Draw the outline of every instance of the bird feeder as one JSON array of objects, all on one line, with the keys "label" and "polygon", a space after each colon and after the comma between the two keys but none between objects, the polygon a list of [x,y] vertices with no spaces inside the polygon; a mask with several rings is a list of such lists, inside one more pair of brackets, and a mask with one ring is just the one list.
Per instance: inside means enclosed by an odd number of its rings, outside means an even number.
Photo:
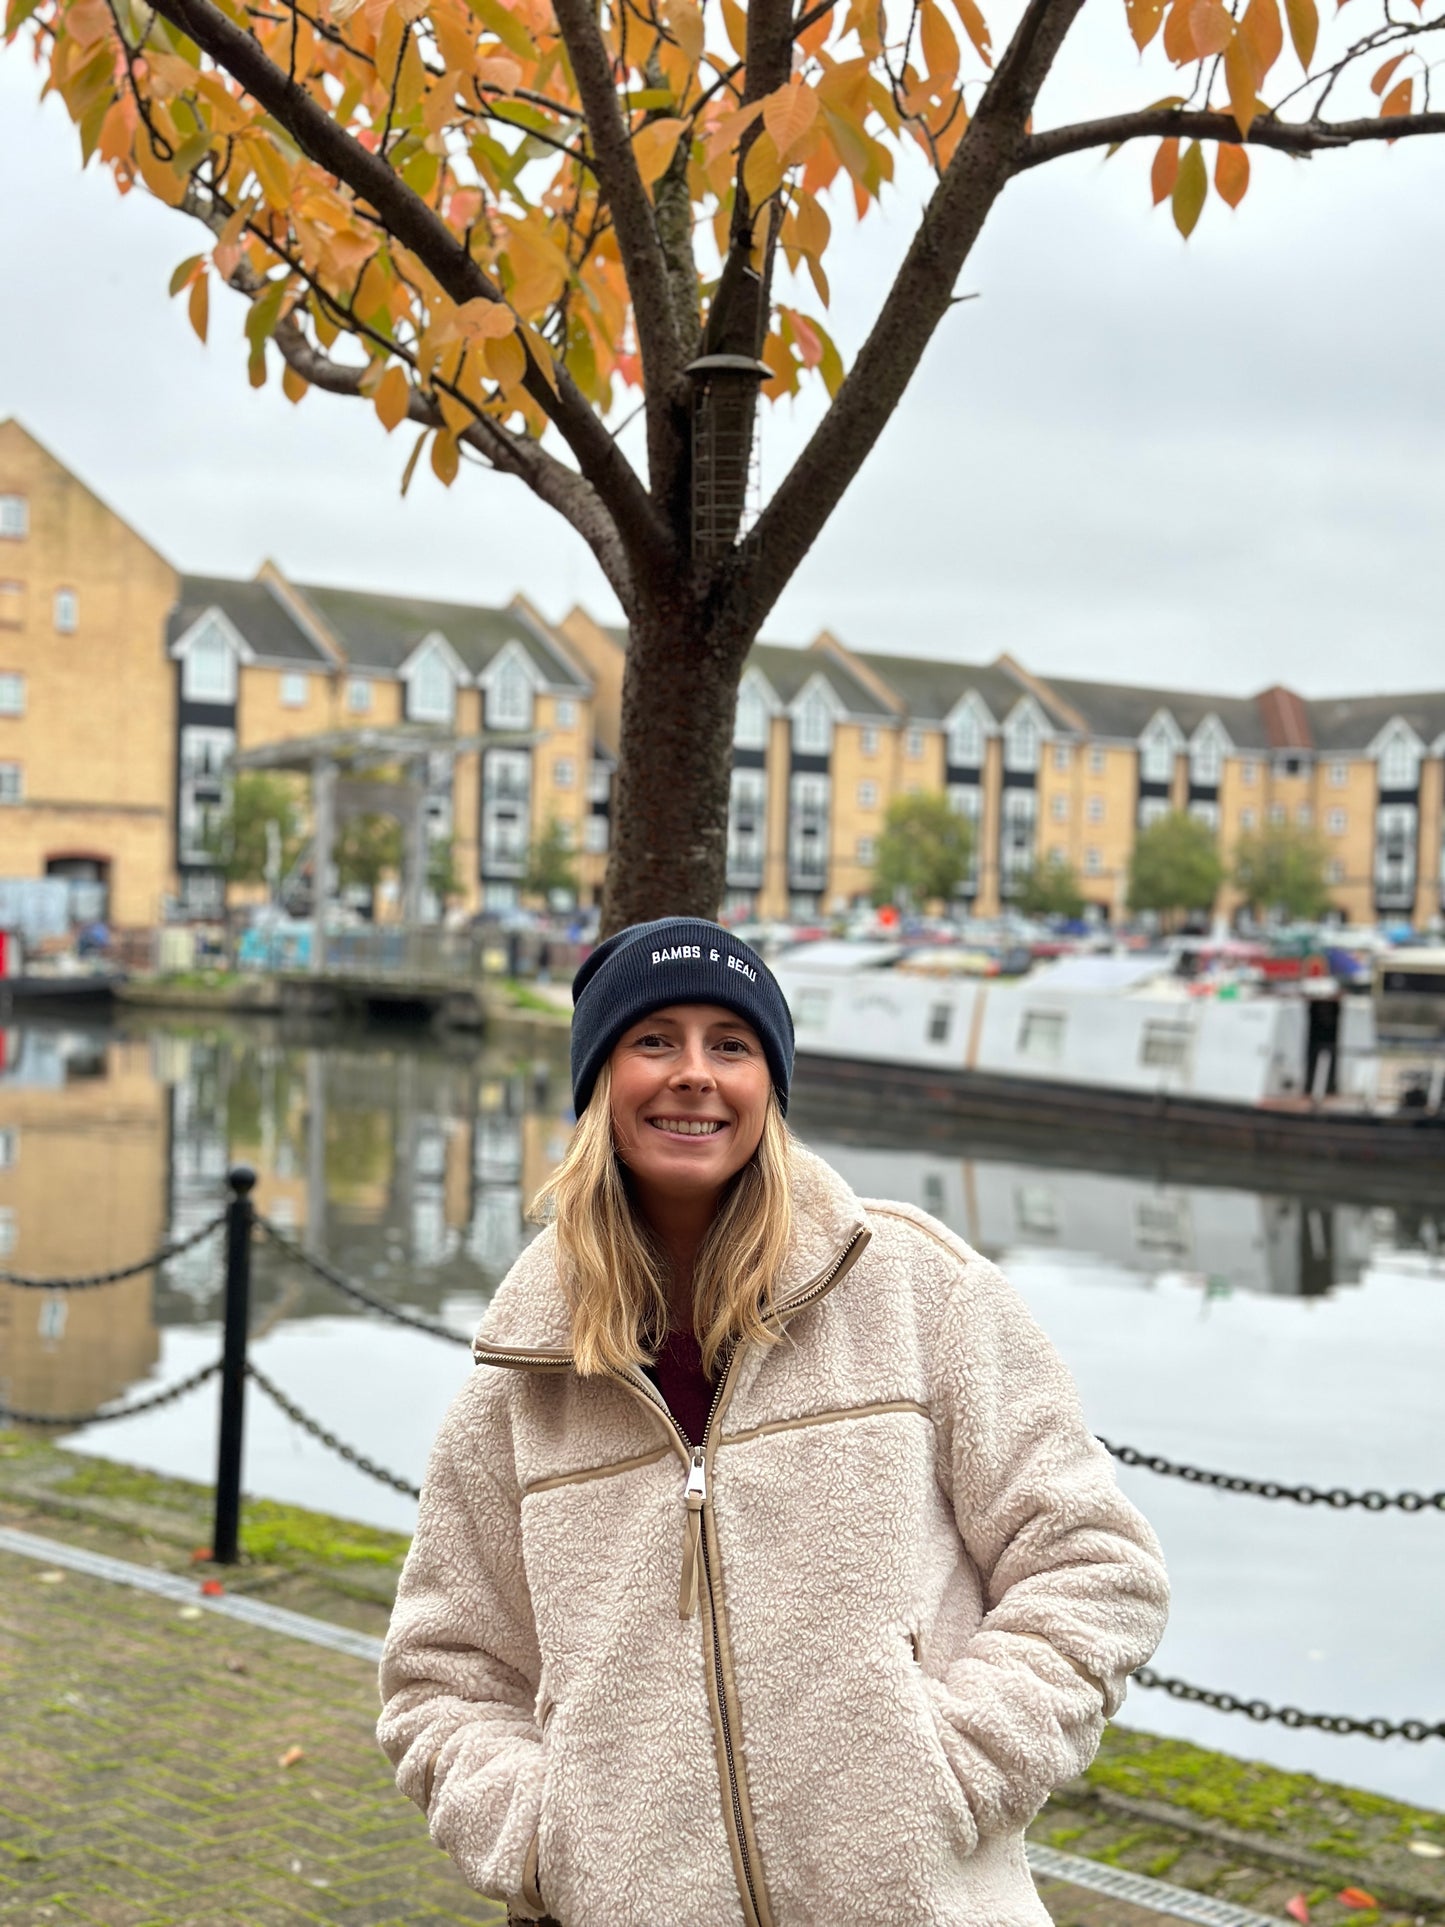
[{"label": "bird feeder", "polygon": [[765,362],[746,355],[712,353],[691,362],[686,371],[692,382],[692,551],[695,557],[711,560],[729,551],[757,514],[758,500],[758,465],[754,427],[760,384],[772,374]]}]

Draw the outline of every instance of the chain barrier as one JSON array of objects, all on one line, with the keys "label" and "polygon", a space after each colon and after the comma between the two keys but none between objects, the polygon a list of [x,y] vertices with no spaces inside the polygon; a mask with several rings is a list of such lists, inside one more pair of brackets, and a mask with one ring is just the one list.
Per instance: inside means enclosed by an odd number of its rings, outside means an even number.
[{"label": "chain barrier", "polygon": [[426,1317],[405,1311],[356,1284],[290,1239],[259,1212],[254,1222],[286,1255],[312,1272],[345,1296],[390,1320],[452,1343],[470,1347],[471,1339]]},{"label": "chain barrier", "polygon": [[101,1409],[83,1414],[56,1415],[27,1412],[0,1404],[0,1421],[57,1429],[79,1427],[132,1417],[175,1401],[197,1388],[219,1373],[222,1361],[218,1358],[187,1377],[147,1398],[114,1410]]},{"label": "chain barrier", "polygon": [[1099,1441],[1118,1462],[1208,1487],[1271,1499],[1287,1499],[1305,1506],[1322,1504],[1339,1511],[1357,1505],[1370,1512],[1381,1512],[1394,1507],[1410,1514],[1432,1509],[1445,1511],[1445,1490],[1427,1494],[1407,1490],[1393,1495],[1373,1489],[1357,1493],[1338,1487],[1318,1488],[1308,1484],[1292,1485],[1279,1481],[1252,1479],[1210,1471],[1186,1464],[1177,1464],[1157,1455],[1148,1455],[1131,1446],[1119,1446],[1101,1437]]},{"label": "chain barrier", "polygon": [[1175,1699],[1201,1704],[1226,1713],[1241,1713],[1256,1723],[1276,1721],[1293,1730],[1308,1728],[1339,1735],[1357,1735],[1379,1740],[1401,1738],[1417,1744],[1427,1739],[1445,1739],[1445,1721],[1432,1724],[1414,1719],[1394,1724],[1382,1718],[1358,1719],[1348,1715],[1308,1713],[1292,1706],[1276,1708],[1259,1699],[1242,1699],[1227,1692],[1212,1691],[1172,1677],[1163,1676],[1143,1667],[1130,1676],[1141,1688],[1162,1690]]},{"label": "chain barrier", "polygon": [[248,1363],[247,1374],[263,1393],[297,1426],[331,1450],[346,1462],[373,1479],[413,1499],[420,1499],[420,1490],[408,1481],[380,1466],[344,1442],[297,1406],[254,1364]]},{"label": "chain barrier", "polygon": [[223,1211],[187,1237],[164,1246],[156,1253],[130,1265],[102,1272],[69,1278],[47,1278],[0,1270],[0,1284],[31,1290],[60,1291],[82,1291],[117,1283],[156,1268],[201,1244],[224,1224],[226,1215]]}]

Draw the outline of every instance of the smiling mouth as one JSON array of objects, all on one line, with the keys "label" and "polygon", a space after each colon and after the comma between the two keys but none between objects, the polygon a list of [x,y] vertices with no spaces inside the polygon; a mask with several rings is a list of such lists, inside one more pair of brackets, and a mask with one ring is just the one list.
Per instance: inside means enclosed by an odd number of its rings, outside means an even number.
[{"label": "smiling mouth", "polygon": [[684,1136],[701,1137],[716,1135],[727,1127],[724,1121],[711,1119],[691,1119],[654,1117],[647,1120],[651,1127],[669,1134]]}]

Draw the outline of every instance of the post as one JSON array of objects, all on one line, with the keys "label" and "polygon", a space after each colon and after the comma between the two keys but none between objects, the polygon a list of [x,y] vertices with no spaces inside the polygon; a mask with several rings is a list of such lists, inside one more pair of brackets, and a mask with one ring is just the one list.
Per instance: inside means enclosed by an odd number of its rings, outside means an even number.
[{"label": "post", "polygon": [[330,878],[333,859],[336,823],[335,804],[337,767],[334,761],[324,758],[314,764],[312,782],[313,873],[313,931],[311,949],[311,971],[316,974],[324,972],[326,961],[326,914],[330,899]]},{"label": "post", "polygon": [[226,1266],[219,1436],[212,1556],[217,1564],[235,1564],[239,1559],[238,1543],[251,1264],[251,1244],[254,1210],[251,1195],[256,1179],[253,1169],[239,1164],[227,1174],[231,1197],[226,1210]]}]

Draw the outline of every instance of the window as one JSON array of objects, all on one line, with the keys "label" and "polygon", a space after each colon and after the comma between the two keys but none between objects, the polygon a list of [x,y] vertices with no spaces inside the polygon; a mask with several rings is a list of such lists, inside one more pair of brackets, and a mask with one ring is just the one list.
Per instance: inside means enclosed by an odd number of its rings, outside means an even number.
[{"label": "window", "polygon": [[0,716],[20,716],[25,713],[26,703],[25,676],[16,672],[0,673]]},{"label": "window", "polygon": [[0,763],[0,804],[16,804],[23,801],[23,773],[22,766],[16,763]]},{"label": "window", "polygon": [[863,809],[872,810],[877,807],[878,797],[878,790],[876,782],[869,780],[859,782],[857,794],[858,806]]},{"label": "window", "polygon": [[860,733],[860,741],[861,753],[867,757],[872,757],[877,754],[879,743],[879,732],[875,726],[864,726]]},{"label": "window", "polygon": [[304,674],[297,672],[286,672],[281,678],[281,705],[288,708],[305,708],[309,697],[309,678]]},{"label": "window", "polygon": [[739,689],[736,708],[733,741],[736,747],[758,750],[766,748],[769,722],[768,708],[763,696],[755,683],[745,681]]},{"label": "window", "polygon": [[195,636],[185,653],[183,671],[183,692],[188,699],[200,702],[232,703],[236,699],[236,656],[219,625],[211,623]]},{"label": "window", "polygon": [[1053,796],[1050,803],[1050,813],[1053,820],[1057,822],[1063,822],[1068,819],[1069,811],[1069,800],[1067,796],[1060,793]]},{"label": "window", "polygon": [[485,711],[486,727],[502,730],[522,730],[530,727],[532,719],[532,686],[525,670],[515,655],[508,655],[501,663],[487,689]]},{"label": "window", "polygon": [[874,864],[876,856],[876,839],[871,836],[860,836],[856,843],[856,859],[859,865],[866,867],[870,867]]},{"label": "window", "polygon": [[369,712],[372,706],[372,683],[365,677],[351,677],[347,679],[346,692],[346,706],[349,713],[360,714]]},{"label": "window", "polygon": [[1102,775],[1106,767],[1106,753],[1101,747],[1093,746],[1089,749],[1088,764],[1088,770],[1091,775]]},{"label": "window", "polygon": [[414,720],[451,723],[455,707],[455,685],[453,675],[439,648],[433,648],[415,664],[410,678],[408,708],[409,717]]},{"label": "window", "polygon": [[1182,1068],[1187,1062],[1192,1031],[1190,1025],[1163,1021],[1145,1021],[1141,1036],[1139,1062],[1143,1067],[1165,1069]]},{"label": "window", "polygon": [[1055,1062],[1062,1056],[1066,1019],[1065,1013],[1028,1011],[1022,1016],[1017,1047],[1020,1056],[1035,1060]]},{"label": "window", "polygon": [[1139,808],[1139,824],[1141,829],[1146,829],[1170,814],[1170,807],[1167,799],[1156,797],[1142,799]]},{"label": "window", "polygon": [[1397,731],[1387,742],[1381,755],[1379,779],[1380,787],[1386,789],[1413,789],[1418,781],[1418,761],[1413,744],[1402,731]]},{"label": "window", "polygon": [[1189,1249],[1187,1206],[1185,1198],[1160,1194],[1142,1198],[1135,1204],[1135,1244],[1141,1253],[1180,1254]]},{"label": "window", "polygon": [[1033,713],[1027,709],[1017,710],[1004,729],[1004,758],[1006,769],[1021,772],[1036,770],[1038,764],[1040,741],[1039,729]]},{"label": "window", "polygon": [[1049,845],[1046,853],[1048,861],[1055,864],[1064,864],[1067,860],[1067,851],[1063,845],[1055,843]]},{"label": "window", "polygon": [[928,1042],[936,1044],[947,1043],[951,1029],[955,1006],[949,1003],[940,1003],[931,1007],[929,1016],[928,1033]]},{"label": "window", "polygon": [[1059,742],[1053,746],[1053,765],[1055,770],[1061,772],[1068,771],[1071,765],[1071,748],[1067,743]]},{"label": "window", "polygon": [[19,1130],[15,1127],[7,1127],[0,1131],[0,1170],[13,1169],[18,1160],[19,1138]]},{"label": "window", "polygon": [[577,718],[577,707],[575,701],[569,698],[560,698],[556,700],[554,712],[556,727],[569,729],[575,727]]},{"label": "window", "polygon": [[911,727],[906,731],[905,746],[905,754],[908,761],[918,761],[922,759],[924,751],[922,730],[916,727]]},{"label": "window", "polygon": [[1097,846],[1088,846],[1085,852],[1085,870],[1087,874],[1096,875],[1102,872],[1103,866],[1101,853]]},{"label": "window", "polygon": [[609,843],[609,820],[606,815],[592,814],[585,818],[583,828],[584,850],[590,854],[606,854]]},{"label": "window", "polygon": [[1336,808],[1329,811],[1327,818],[1327,827],[1329,834],[1338,836],[1345,834],[1347,827],[1347,816],[1345,810]]},{"label": "window", "polygon": [[1019,1234],[1024,1237],[1051,1238],[1058,1235],[1058,1213],[1055,1198],[1046,1186],[1038,1184],[1016,1186],[1014,1194],[1016,1222]]},{"label": "window", "polygon": [[1191,818],[1206,825],[1213,832],[1217,832],[1220,818],[1219,805],[1211,800],[1200,799],[1189,803],[1188,812]]},{"label": "window", "polygon": [[228,767],[235,748],[234,732],[224,729],[189,726],[182,731],[180,755],[182,780],[218,786]]},{"label": "window", "polygon": [[829,782],[824,775],[798,773],[791,778],[789,821],[789,871],[791,888],[801,892],[821,889],[826,879],[828,852]]},{"label": "window", "polygon": [[1239,815],[1239,824],[1242,831],[1253,831],[1256,826],[1256,811],[1250,807],[1243,807]]},{"label": "window", "polygon": [[792,728],[794,750],[806,754],[826,754],[831,746],[832,713],[829,705],[819,689],[814,688],[807,693],[794,712]]},{"label": "window", "polygon": [[739,768],[731,773],[728,824],[727,877],[734,888],[756,887],[762,880],[764,853],[766,794],[766,778],[763,770]]},{"label": "window", "polygon": [[793,1014],[796,1028],[800,1030],[822,1029],[826,1024],[832,994],[827,988],[818,986],[806,986],[799,989]]},{"label": "window", "polygon": [[979,717],[970,705],[959,711],[953,718],[949,726],[947,755],[950,763],[958,768],[976,768],[982,764],[984,752],[984,732]]},{"label": "window", "polygon": [[28,504],[25,496],[13,494],[0,495],[0,538],[23,539],[28,533]]},{"label": "window", "polygon": [[1152,782],[1167,782],[1172,778],[1175,752],[1170,735],[1162,727],[1155,730],[1144,739],[1141,751],[1141,775],[1144,780]]},{"label": "window", "polygon": [[1220,778],[1222,757],[1220,740],[1211,728],[1196,735],[1190,751],[1191,779],[1198,785],[1207,787],[1217,785]]},{"label": "window", "polygon": [[1104,820],[1105,810],[1103,797],[1096,795],[1092,795],[1087,799],[1086,810],[1087,820],[1091,823],[1100,823]]},{"label": "window", "polygon": [[74,634],[78,626],[78,596],[74,590],[60,587],[55,593],[53,604],[53,618],[56,631],[62,634]]},{"label": "window", "polygon": [[571,789],[575,782],[575,762],[569,758],[556,758],[552,766],[553,785],[559,789]]},{"label": "window", "polygon": [[1311,806],[1307,803],[1298,805],[1296,812],[1296,821],[1300,828],[1308,828],[1313,822],[1313,812]]},{"label": "window", "polygon": [[[13,1254],[16,1242],[16,1230],[15,1215],[12,1208],[0,1208],[0,1257],[8,1257]],[[42,1315],[41,1337],[57,1336],[53,1323],[47,1332],[46,1323]],[[63,1318],[59,1322],[62,1331],[64,1322]]]},{"label": "window", "polygon": [[1287,819],[1287,811],[1284,805],[1276,803],[1270,806],[1268,814],[1269,823],[1274,826],[1283,825]]},{"label": "window", "polygon": [[1331,787],[1340,788],[1347,786],[1349,773],[1348,766],[1345,762],[1336,761],[1329,764],[1328,780]]},{"label": "window", "polygon": [[1004,814],[1002,849],[1002,882],[1006,891],[1020,884],[1032,866],[1035,840],[1036,800],[1033,790],[1018,788],[1005,789],[1003,798]]},{"label": "window", "polygon": [[1241,781],[1244,786],[1251,787],[1255,785],[1257,773],[1257,762],[1252,759],[1244,759],[1240,766]]},{"label": "window", "polygon": [[23,628],[25,611],[25,584],[14,580],[0,580],[0,628]]},{"label": "window", "polygon": [[1327,865],[1327,880],[1333,884],[1344,883],[1346,873],[1344,863],[1338,859],[1331,859]]}]

